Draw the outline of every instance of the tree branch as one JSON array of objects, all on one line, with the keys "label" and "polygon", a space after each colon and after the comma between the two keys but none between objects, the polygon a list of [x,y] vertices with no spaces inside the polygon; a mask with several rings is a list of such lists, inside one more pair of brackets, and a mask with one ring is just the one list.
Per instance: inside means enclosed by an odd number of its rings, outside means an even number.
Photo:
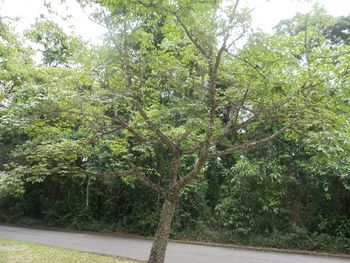
[{"label": "tree branch", "polygon": [[182,21],[176,13],[177,12],[172,11],[173,14],[176,19],[182,28],[185,32],[188,37],[191,41],[205,58],[209,59],[210,57],[202,46],[197,42],[192,34],[187,27]]},{"label": "tree branch", "polygon": [[169,179],[169,183],[170,189],[176,183],[179,169],[180,167],[181,155],[180,151],[175,151],[174,154],[172,161],[170,174]]},{"label": "tree branch", "polygon": [[182,178],[172,187],[171,191],[177,193],[181,191],[181,189],[182,189],[198,175],[205,164],[206,158],[200,157],[196,162],[195,166],[194,167],[186,176]]},{"label": "tree branch", "polygon": [[152,131],[154,131],[158,136],[163,144],[165,144],[168,148],[174,152],[178,150],[178,146],[165,134],[155,125],[144,110],[141,104],[135,99],[133,101],[136,108],[137,109],[141,116]]},{"label": "tree branch", "polygon": [[225,150],[219,151],[215,153],[209,154],[209,158],[215,158],[227,155],[239,150],[244,150],[250,148],[256,147],[260,145],[264,144],[272,140],[281,134],[285,131],[291,126],[289,125],[280,129],[271,135],[262,139],[245,143],[239,145],[235,145],[229,146],[229,148]]}]

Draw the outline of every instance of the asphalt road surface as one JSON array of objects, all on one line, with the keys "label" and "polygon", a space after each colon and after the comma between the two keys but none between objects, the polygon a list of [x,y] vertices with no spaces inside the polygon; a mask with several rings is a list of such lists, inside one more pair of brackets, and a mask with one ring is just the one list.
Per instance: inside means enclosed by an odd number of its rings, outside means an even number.
[{"label": "asphalt road surface", "polygon": [[[0,226],[0,237],[9,239],[26,241],[66,248],[76,249],[80,250],[143,260],[147,260],[151,246],[151,241],[143,239],[110,236],[85,233],[77,233],[60,231],[42,230],[18,227]],[[333,257],[323,256],[316,256],[288,253],[267,252],[241,249],[217,247],[169,242],[166,257],[166,263],[250,263],[341,263],[345,262],[350,263],[350,258]]]}]

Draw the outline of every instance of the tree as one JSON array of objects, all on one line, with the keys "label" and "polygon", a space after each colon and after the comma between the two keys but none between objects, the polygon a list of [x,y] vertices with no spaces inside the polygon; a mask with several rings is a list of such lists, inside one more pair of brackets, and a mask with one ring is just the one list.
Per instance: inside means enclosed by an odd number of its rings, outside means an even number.
[{"label": "tree", "polygon": [[32,27],[32,29],[26,32],[27,38],[39,45],[42,53],[42,60],[44,65],[56,67],[59,66],[64,66],[68,67],[73,65],[75,60],[79,60],[78,56],[84,56],[83,52],[85,49],[84,45],[81,40],[77,37],[71,35],[67,35],[62,28],[61,28],[55,23],[46,19],[45,17],[40,17]]},{"label": "tree", "polygon": [[[247,33],[247,10],[237,12],[238,1],[225,10],[220,2],[204,3],[180,1],[175,3],[133,2],[126,6],[121,2],[107,1],[102,3],[108,7],[120,28],[115,28],[119,33],[117,47],[120,57],[122,71],[125,78],[121,78],[123,98],[133,106],[131,111],[137,114],[137,124],[144,127],[136,130],[130,125],[130,121],[119,120],[139,142],[148,142],[162,144],[167,148],[173,159],[168,174],[168,184],[166,188],[146,182],[155,190],[163,194],[165,201],[149,262],[162,262],[174,209],[183,189],[201,174],[207,160],[220,157],[268,142],[279,135],[291,126],[297,127],[305,122],[311,126],[317,124],[318,120],[310,117],[323,108],[327,77],[319,75],[330,70],[331,61],[322,60],[327,68],[321,69],[316,61],[325,50],[326,46],[313,51],[309,46],[311,37],[317,34],[317,28],[308,28],[309,31],[287,38],[280,36],[269,37],[259,33],[251,38],[244,50],[238,51],[233,48],[235,42]],[[262,134],[256,134],[256,127],[264,123],[279,123]],[[160,31],[161,39],[160,43],[154,44],[155,34],[149,29],[156,27]],[[186,162],[190,158],[195,158],[193,163]],[[194,110],[197,116],[190,115]],[[131,173],[140,171],[136,168]]]},{"label": "tree", "polygon": [[15,34],[11,33],[11,29],[0,17],[0,55],[1,59],[0,63],[0,107],[2,108],[9,104],[11,99],[11,95],[15,92],[16,88],[21,86],[26,81],[30,78],[30,74],[28,69],[32,66],[32,62],[30,58],[31,53],[29,49],[24,48],[22,44]]},{"label": "tree", "polygon": [[[25,146],[28,152],[20,151],[23,163],[9,168],[9,173],[42,176],[55,173],[93,176],[116,176],[128,181],[136,179],[159,194],[164,200],[157,230],[149,259],[151,263],[164,262],[166,248],[174,212],[179,199],[189,184],[202,176],[209,162],[266,144],[286,132],[290,135],[333,121],[337,116],[334,111],[343,88],[342,75],[349,59],[346,47],[338,46],[330,50],[325,39],[317,38],[320,28],[315,26],[307,26],[307,30],[291,36],[281,34],[269,35],[261,33],[249,34],[249,10],[241,9],[239,0],[232,3],[221,1],[115,1],[100,1],[105,18],[111,30],[106,48],[87,66],[72,68],[44,68],[40,73],[50,75],[43,85],[33,85],[31,90],[34,95],[27,96],[24,90],[18,101],[26,104],[13,103],[9,110],[21,109],[24,114],[17,119],[32,116],[25,129],[37,141]],[[107,155],[109,161],[97,166],[98,160]],[[157,167],[156,161],[162,155],[164,163]],[[343,52],[344,56],[334,65],[334,60]],[[314,46],[309,40],[318,40],[320,45]],[[335,88],[337,96],[329,96]],[[338,118],[337,126],[345,120]],[[244,42],[244,48],[237,48]]]},{"label": "tree", "polygon": [[[0,114],[3,117],[0,124],[1,129],[0,136],[1,143],[0,144],[1,150],[0,165],[0,169],[3,170],[5,165],[8,161],[8,156],[15,144],[23,140],[18,132],[11,130],[12,122],[10,114],[4,114],[11,103],[13,103],[15,94],[29,83],[32,81],[33,76],[31,72],[33,65],[31,58],[32,53],[30,49],[24,47],[19,37],[12,32],[12,28],[7,24],[5,19],[0,18]],[[8,179],[6,184],[3,179],[0,189],[0,195],[4,191],[12,190],[12,186],[19,182],[15,178],[5,177]]]}]

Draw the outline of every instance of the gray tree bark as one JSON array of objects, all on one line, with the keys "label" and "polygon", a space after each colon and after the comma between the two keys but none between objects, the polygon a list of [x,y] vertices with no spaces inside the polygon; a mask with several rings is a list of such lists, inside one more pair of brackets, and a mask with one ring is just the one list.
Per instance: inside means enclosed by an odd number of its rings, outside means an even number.
[{"label": "gray tree bark", "polygon": [[148,263],[163,263],[165,259],[165,255],[166,251],[167,243],[169,237],[171,225],[175,210],[177,201],[165,199],[163,205],[157,230],[153,243]]}]

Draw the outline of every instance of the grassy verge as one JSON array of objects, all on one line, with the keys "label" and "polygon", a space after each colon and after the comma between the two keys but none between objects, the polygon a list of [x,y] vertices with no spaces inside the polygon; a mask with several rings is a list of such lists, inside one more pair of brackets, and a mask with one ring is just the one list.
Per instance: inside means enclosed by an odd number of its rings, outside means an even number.
[{"label": "grassy verge", "polygon": [[72,263],[70,262],[79,263],[134,263],[138,262],[126,259],[107,256],[91,253],[77,251],[75,250],[58,248],[42,245],[25,242],[8,240],[0,238],[0,263]]}]

